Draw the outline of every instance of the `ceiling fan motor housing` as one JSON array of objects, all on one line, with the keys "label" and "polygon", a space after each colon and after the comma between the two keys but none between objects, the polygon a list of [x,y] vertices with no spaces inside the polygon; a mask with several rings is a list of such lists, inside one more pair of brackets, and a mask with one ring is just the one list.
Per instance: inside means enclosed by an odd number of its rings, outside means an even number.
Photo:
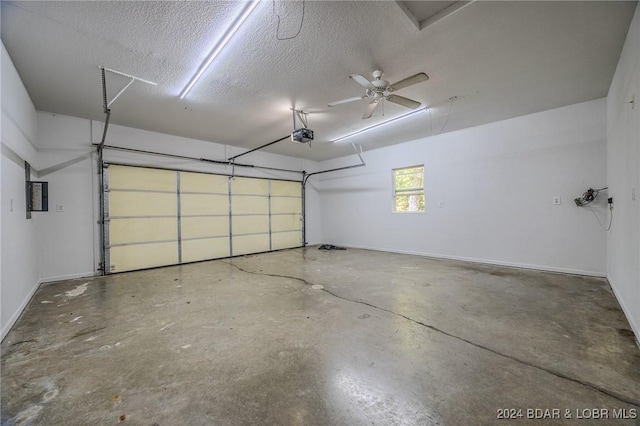
[{"label": "ceiling fan motor housing", "polygon": [[376,89],[380,90],[384,90],[389,86],[389,82],[385,80],[380,80],[376,79],[371,82],[372,85],[375,86]]}]

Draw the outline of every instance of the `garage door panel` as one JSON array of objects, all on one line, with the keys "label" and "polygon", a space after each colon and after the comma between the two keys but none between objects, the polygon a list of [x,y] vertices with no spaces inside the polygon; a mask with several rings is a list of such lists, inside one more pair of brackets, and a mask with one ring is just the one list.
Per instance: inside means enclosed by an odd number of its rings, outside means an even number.
[{"label": "garage door panel", "polygon": [[232,194],[244,194],[265,195],[265,196],[269,194],[269,181],[265,179],[249,178],[241,178],[237,177],[232,180],[231,190]]},{"label": "garage door panel", "polygon": [[271,223],[271,228],[273,232],[282,231],[301,230],[302,225],[301,216],[298,214],[286,214],[284,215],[276,215],[272,216]]},{"label": "garage door panel", "polygon": [[229,235],[229,220],[228,216],[208,216],[203,217],[181,217],[181,234],[182,238],[216,237]]},{"label": "garage door panel", "polygon": [[229,214],[229,204],[228,195],[191,194],[181,194],[181,215],[202,215],[225,214]]},{"label": "garage door panel", "polygon": [[280,232],[272,234],[272,249],[275,250],[287,248],[299,247],[303,245],[302,242],[302,231],[295,231],[293,232]]},{"label": "garage door panel", "polygon": [[177,240],[178,236],[177,229],[177,218],[124,218],[122,219],[111,219],[109,223],[109,238],[110,244],[122,244],[138,242]]},{"label": "garage door panel", "polygon": [[166,193],[138,192],[120,191],[111,191],[109,194],[109,216],[177,216],[177,198],[176,194]]},{"label": "garage door panel", "polygon": [[[256,178],[236,177],[230,181],[228,176],[129,166],[110,165],[106,173],[109,190],[105,195],[108,205],[106,210],[109,218],[109,244],[106,254],[113,267],[109,272],[116,272],[177,264],[181,262],[191,262],[300,246],[302,242],[301,199],[301,183]],[[232,213],[231,228],[229,218]]]},{"label": "garage door panel", "polygon": [[191,240],[186,240],[182,242],[182,262],[190,262],[228,257],[230,256],[229,237],[223,238],[215,238]]},{"label": "garage door panel", "polygon": [[260,233],[269,233],[269,216],[265,215],[263,216],[234,216],[232,219],[232,232],[234,236],[239,234]]},{"label": "garage door panel", "polygon": [[263,235],[257,235],[235,236],[233,238],[233,255],[238,255],[270,251],[269,237],[268,233]]},{"label": "garage door panel", "polygon": [[301,197],[301,185],[299,182],[279,181],[271,181],[271,196],[282,196]]},{"label": "garage door panel", "polygon": [[232,211],[234,215],[239,214],[269,214],[269,200],[267,197],[255,196],[232,196]]},{"label": "garage door panel", "polygon": [[224,194],[228,193],[228,176],[213,175],[201,173],[180,172],[180,182],[181,192],[200,192]]},{"label": "garage door panel", "polygon": [[144,168],[113,165],[109,167],[109,176],[108,181],[110,189],[133,189],[144,190],[171,191],[175,192],[177,187],[177,171]]},{"label": "garage door panel", "polygon": [[110,249],[110,272],[118,272],[170,265],[178,263],[178,246],[177,242],[163,242],[165,243],[142,244],[112,247]]},{"label": "garage door panel", "polygon": [[293,198],[275,197],[271,197],[271,213],[296,213],[301,214],[302,210],[301,202],[301,198]]}]

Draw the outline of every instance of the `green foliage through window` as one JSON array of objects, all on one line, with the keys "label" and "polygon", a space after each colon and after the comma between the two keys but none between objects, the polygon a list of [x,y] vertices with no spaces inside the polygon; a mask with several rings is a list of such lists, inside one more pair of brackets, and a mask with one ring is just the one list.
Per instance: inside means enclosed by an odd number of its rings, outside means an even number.
[{"label": "green foliage through window", "polygon": [[411,166],[413,167],[402,168],[393,170],[394,193],[394,212],[421,212],[425,211],[424,176],[424,166]]}]

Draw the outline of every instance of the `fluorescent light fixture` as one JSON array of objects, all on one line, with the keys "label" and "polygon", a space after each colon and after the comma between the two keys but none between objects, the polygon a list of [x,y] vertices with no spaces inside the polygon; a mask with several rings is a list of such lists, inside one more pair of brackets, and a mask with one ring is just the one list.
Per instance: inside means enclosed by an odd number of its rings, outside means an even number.
[{"label": "fluorescent light fixture", "polygon": [[205,60],[198,69],[198,70],[183,89],[179,96],[182,100],[189,92],[201,77],[215,59],[229,42],[238,30],[260,2],[260,0],[253,0],[246,5],[238,16],[216,44]]},{"label": "fluorescent light fixture", "polygon": [[361,134],[371,130],[376,129],[403,119],[422,112],[427,111],[430,107],[425,107],[412,111],[408,113],[391,119],[360,130],[355,132],[338,138],[332,141],[335,143],[342,141],[347,139]]}]

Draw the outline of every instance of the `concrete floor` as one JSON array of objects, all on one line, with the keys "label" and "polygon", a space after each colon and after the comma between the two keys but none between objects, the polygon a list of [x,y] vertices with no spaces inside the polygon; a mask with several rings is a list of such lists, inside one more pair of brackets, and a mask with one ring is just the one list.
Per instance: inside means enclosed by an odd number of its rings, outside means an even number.
[{"label": "concrete floor", "polygon": [[[1,424],[92,425],[125,424],[146,425],[366,425],[596,424],[639,424],[640,412],[640,353],[624,317],[604,279],[548,273],[353,249],[325,252],[312,247],[96,278],[65,281],[41,287],[12,331],[2,343]],[[535,420],[526,418],[536,414],[558,415],[560,419]],[[506,409],[516,410],[505,414],[519,416],[511,421],[497,419]],[[621,414],[635,419],[613,420]],[[608,419],[588,419],[607,414]]]}]

